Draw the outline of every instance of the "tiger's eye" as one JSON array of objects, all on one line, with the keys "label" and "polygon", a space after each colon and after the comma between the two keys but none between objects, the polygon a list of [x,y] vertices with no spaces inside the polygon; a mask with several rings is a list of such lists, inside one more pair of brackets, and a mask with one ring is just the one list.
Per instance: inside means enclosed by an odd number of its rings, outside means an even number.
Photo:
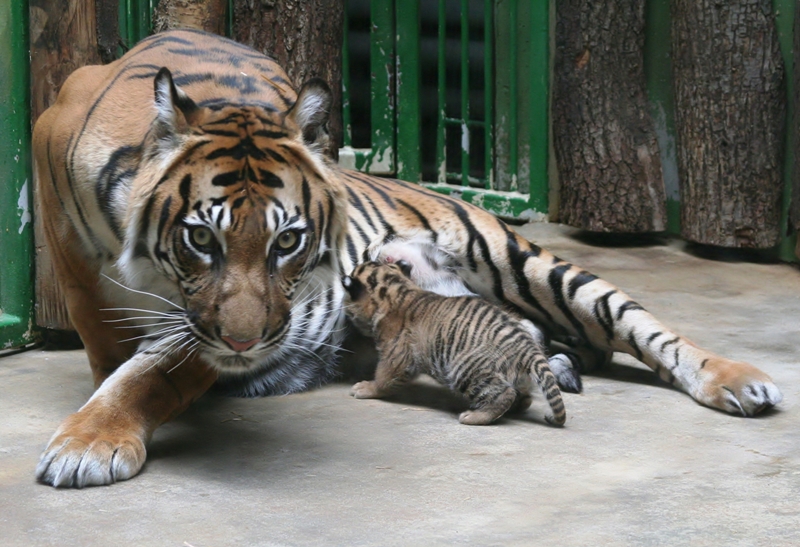
[{"label": "tiger's eye", "polygon": [[201,226],[193,227],[190,234],[192,242],[197,246],[204,249],[211,248],[214,238],[213,234],[209,228]]},{"label": "tiger's eye", "polygon": [[279,249],[285,251],[291,249],[298,243],[299,239],[297,232],[290,230],[284,232],[279,235],[276,242]]}]

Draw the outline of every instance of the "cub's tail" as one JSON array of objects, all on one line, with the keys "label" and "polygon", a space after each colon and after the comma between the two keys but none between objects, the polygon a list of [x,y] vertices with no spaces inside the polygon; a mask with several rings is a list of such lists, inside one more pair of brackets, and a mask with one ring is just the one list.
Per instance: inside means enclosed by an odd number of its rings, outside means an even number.
[{"label": "cub's tail", "polygon": [[545,417],[546,421],[552,425],[563,426],[566,420],[566,412],[561,393],[555,376],[549,367],[547,359],[542,352],[538,352],[533,358],[533,362],[531,366],[531,374],[540,388],[546,399],[553,413]]}]

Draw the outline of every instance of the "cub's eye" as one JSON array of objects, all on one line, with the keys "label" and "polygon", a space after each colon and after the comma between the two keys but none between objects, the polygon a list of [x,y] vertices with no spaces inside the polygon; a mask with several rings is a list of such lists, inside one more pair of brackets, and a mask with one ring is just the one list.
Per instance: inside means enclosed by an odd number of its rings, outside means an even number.
[{"label": "cub's eye", "polygon": [[216,241],[214,236],[211,230],[204,226],[195,226],[190,229],[190,239],[193,245],[199,250],[203,252],[210,252],[214,249]]},{"label": "cub's eye", "polygon": [[295,230],[287,230],[278,235],[276,242],[277,250],[282,253],[287,253],[296,249],[299,245],[301,241],[301,237],[299,232]]}]

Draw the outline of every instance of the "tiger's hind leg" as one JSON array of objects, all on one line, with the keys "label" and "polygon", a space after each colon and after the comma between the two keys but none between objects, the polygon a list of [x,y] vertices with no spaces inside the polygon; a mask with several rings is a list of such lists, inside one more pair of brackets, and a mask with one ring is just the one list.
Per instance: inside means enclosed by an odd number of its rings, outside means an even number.
[{"label": "tiger's hind leg", "polygon": [[459,417],[459,422],[466,425],[487,425],[493,422],[502,416],[512,408],[517,400],[518,396],[518,392],[514,387],[508,386],[497,395],[476,405],[475,407],[461,413]]}]

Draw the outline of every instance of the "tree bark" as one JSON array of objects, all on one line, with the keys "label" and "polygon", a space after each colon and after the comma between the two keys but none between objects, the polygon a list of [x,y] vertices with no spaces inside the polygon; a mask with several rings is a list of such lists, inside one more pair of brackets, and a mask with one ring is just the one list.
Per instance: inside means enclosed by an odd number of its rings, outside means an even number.
[{"label": "tree bark", "polygon": [[286,71],[298,90],[309,78],[320,77],[330,86],[333,97],[333,111],[330,116],[329,129],[331,140],[330,155],[338,160],[338,149],[342,143],[342,60],[341,55],[343,31],[344,0],[236,0],[234,4],[233,23],[233,39],[274,58]]},{"label": "tree bark", "polygon": [[783,145],[785,106],[784,74],[771,0],[675,0],[672,4],[673,63],[676,109],[677,156],[681,188],[681,213],[682,235],[691,241],[729,247],[765,248],[778,243],[782,191]]},{"label": "tree bark", "polygon": [[587,230],[603,232],[637,232],[664,231],[666,224],[665,194],[659,150],[647,102],[644,71],[644,0],[608,0],[597,2],[586,0],[560,0],[556,5],[556,43],[553,97],[553,122],[554,144],[560,183],[560,221]]},{"label": "tree bark", "polygon": [[180,28],[190,28],[202,30],[220,35],[225,35],[225,17],[227,4],[227,0],[159,0],[153,15],[153,33]]},{"label": "tree bark", "polygon": [[[30,0],[31,105],[32,124],[54,102],[63,83],[73,71],[85,65],[101,63],[96,30],[95,0]],[[38,220],[42,214],[36,201],[34,210],[36,251],[36,320],[39,326],[51,329],[72,330],[63,295],[57,284],[41,224]],[[35,188],[39,181],[33,179]]]}]

